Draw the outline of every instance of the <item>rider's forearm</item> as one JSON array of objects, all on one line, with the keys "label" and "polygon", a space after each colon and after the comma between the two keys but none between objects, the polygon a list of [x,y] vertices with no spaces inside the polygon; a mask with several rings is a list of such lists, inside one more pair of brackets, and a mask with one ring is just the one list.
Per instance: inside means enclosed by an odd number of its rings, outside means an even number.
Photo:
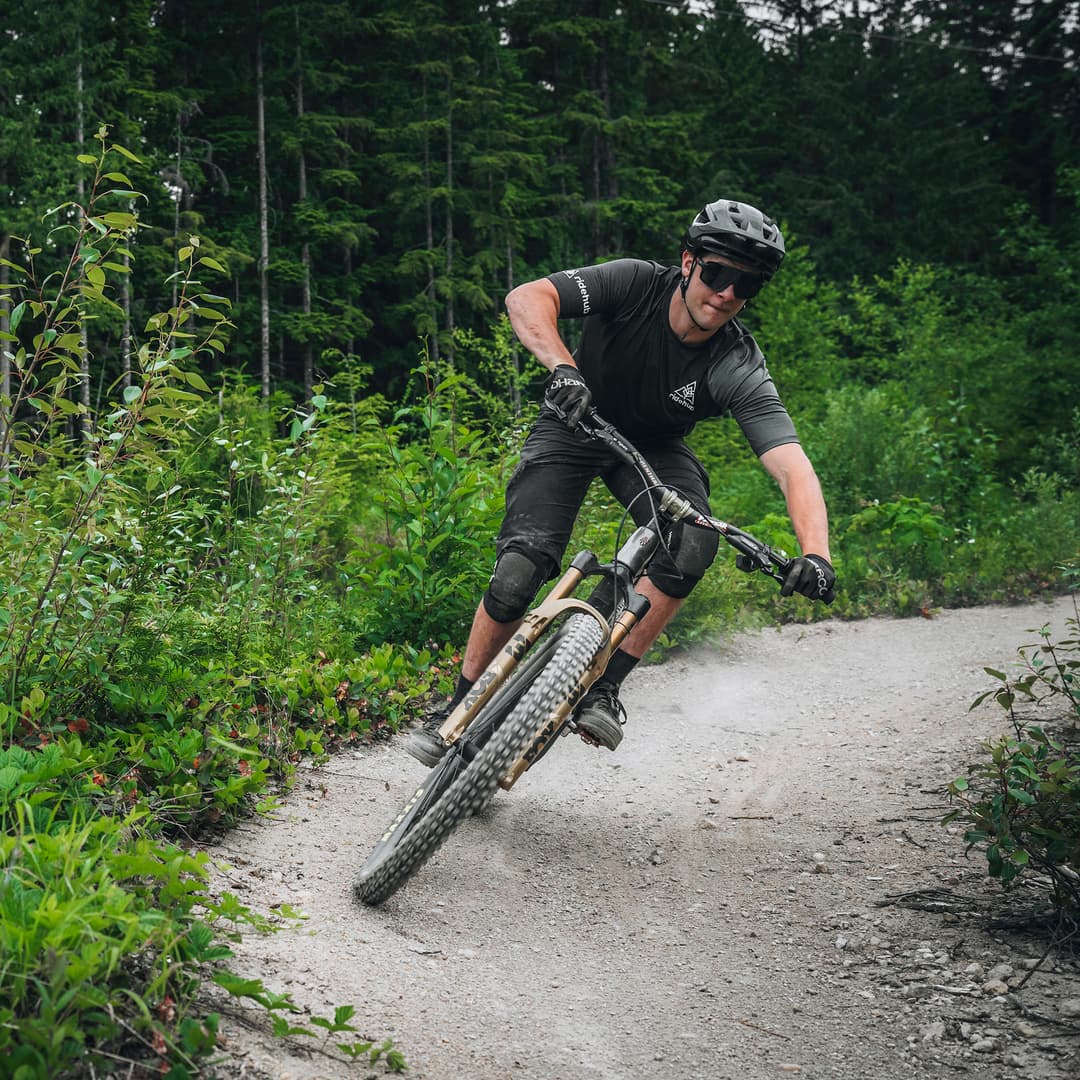
[{"label": "rider's forearm", "polygon": [[796,483],[786,495],[789,515],[802,553],[820,555],[831,562],[827,510],[815,476],[812,484]]},{"label": "rider's forearm", "polygon": [[559,296],[554,286],[545,278],[516,287],[508,294],[505,301],[508,316],[516,335],[523,346],[549,371],[562,364],[577,365],[558,332]]},{"label": "rider's forearm", "polygon": [[787,444],[766,452],[761,458],[763,464],[777,482],[786,500],[788,513],[802,553],[819,555],[831,561],[827,510],[818,478],[808,458],[798,444]]}]

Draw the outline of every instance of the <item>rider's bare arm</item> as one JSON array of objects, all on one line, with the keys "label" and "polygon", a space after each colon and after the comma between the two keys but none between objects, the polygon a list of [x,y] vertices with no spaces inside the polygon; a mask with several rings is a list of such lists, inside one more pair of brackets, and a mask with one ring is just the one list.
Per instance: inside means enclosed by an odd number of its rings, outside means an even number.
[{"label": "rider's bare arm", "polygon": [[786,500],[788,511],[801,551],[805,554],[814,553],[831,561],[829,542],[827,510],[818,479],[809,459],[799,444],[789,443],[772,448],[760,456],[761,463],[777,482]]},{"label": "rider's bare arm", "polygon": [[549,371],[561,364],[576,366],[574,359],[560,336],[557,323],[560,307],[559,293],[548,279],[543,278],[517,286],[505,298],[506,309],[512,326],[521,344]]}]

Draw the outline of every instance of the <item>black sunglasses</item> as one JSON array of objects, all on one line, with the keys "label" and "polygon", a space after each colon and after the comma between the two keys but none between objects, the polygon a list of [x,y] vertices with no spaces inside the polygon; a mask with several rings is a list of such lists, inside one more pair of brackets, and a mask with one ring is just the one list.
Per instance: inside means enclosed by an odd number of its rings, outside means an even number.
[{"label": "black sunglasses", "polygon": [[737,269],[721,263],[699,261],[700,277],[704,284],[715,292],[720,292],[733,284],[735,298],[747,300],[758,294],[768,279],[763,274]]}]

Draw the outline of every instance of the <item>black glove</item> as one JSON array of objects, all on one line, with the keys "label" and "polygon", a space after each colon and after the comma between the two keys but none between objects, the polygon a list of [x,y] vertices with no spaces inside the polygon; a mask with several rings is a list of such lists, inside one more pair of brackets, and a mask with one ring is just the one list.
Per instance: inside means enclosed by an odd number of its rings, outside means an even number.
[{"label": "black glove", "polygon": [[823,557],[812,553],[793,559],[781,587],[781,595],[788,596],[796,592],[812,599],[831,604],[835,596],[834,588],[836,575],[830,563]]},{"label": "black glove", "polygon": [[592,396],[579,370],[574,366],[567,364],[560,364],[554,370],[545,392],[545,399],[571,430],[575,428],[586,413],[591,403]]}]

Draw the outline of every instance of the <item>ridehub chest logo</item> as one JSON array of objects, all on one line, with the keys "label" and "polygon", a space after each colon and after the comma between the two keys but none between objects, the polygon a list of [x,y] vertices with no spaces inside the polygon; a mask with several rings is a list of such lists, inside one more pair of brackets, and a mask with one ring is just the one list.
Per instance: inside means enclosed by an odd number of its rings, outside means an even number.
[{"label": "ridehub chest logo", "polygon": [[678,405],[692,412],[694,409],[696,385],[696,380],[674,391],[669,394],[669,398]]}]

